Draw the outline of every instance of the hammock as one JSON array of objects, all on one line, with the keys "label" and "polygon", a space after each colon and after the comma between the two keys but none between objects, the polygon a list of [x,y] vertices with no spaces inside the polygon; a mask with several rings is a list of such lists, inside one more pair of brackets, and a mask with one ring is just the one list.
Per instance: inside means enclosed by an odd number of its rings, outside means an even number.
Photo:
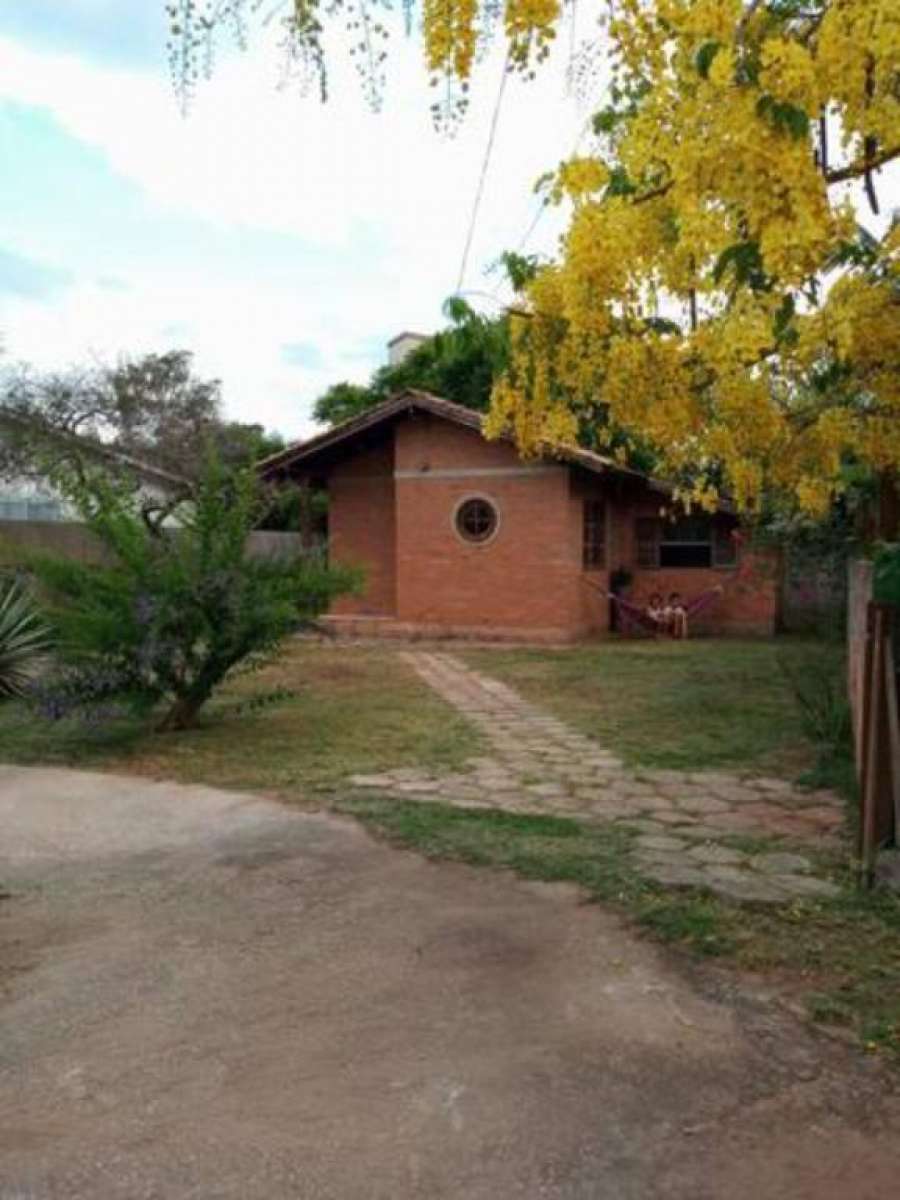
[{"label": "hammock", "polygon": [[[646,609],[630,602],[615,593],[607,592],[608,596],[616,605],[625,625],[656,634],[667,632],[665,627],[647,613]],[[725,591],[721,584],[707,590],[683,604],[687,618],[689,619],[705,609]]]}]

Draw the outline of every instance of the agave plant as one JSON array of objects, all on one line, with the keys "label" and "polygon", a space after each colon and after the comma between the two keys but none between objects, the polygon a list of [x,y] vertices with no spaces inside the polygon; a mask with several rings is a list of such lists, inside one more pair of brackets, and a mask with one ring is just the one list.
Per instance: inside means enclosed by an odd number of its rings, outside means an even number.
[{"label": "agave plant", "polygon": [[0,588],[0,697],[18,697],[24,694],[42,657],[49,651],[51,643],[50,629],[43,621],[30,595],[18,584],[12,583]]}]

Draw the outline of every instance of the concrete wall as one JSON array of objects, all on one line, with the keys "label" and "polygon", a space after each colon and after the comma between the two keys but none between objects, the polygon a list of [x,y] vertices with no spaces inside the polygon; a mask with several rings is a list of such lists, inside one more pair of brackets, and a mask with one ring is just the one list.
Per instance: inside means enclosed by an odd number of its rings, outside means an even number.
[{"label": "concrete wall", "polygon": [[19,562],[28,554],[43,554],[74,559],[81,562],[98,564],[109,561],[109,554],[92,532],[83,524],[68,521],[62,522],[0,521],[0,562],[7,564]]},{"label": "concrete wall", "polygon": [[[44,554],[74,559],[86,563],[99,564],[111,562],[111,557],[103,545],[85,525],[73,522],[44,522],[0,521],[0,564],[14,564],[20,562],[29,554]],[[254,557],[265,558],[294,556],[302,552],[304,544],[300,533],[273,531],[254,531],[249,536],[247,545],[248,553]],[[177,530],[167,530],[167,536],[177,536]]]}]

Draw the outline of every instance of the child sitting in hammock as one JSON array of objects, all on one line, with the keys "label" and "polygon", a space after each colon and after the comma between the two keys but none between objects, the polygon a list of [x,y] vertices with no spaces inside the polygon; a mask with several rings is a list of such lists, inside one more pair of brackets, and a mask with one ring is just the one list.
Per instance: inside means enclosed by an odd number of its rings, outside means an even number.
[{"label": "child sitting in hammock", "polygon": [[682,639],[687,637],[688,629],[688,613],[679,593],[673,591],[670,595],[663,611],[663,618],[665,627],[672,637]]},{"label": "child sitting in hammock", "polygon": [[664,630],[666,625],[665,608],[663,596],[659,593],[655,593],[650,596],[646,610],[646,614],[649,619],[654,622],[660,632]]}]

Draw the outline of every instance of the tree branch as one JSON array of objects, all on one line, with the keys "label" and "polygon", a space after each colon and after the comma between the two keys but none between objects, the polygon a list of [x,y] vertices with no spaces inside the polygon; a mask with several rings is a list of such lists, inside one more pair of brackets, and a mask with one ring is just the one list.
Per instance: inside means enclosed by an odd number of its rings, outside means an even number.
[{"label": "tree branch", "polygon": [[878,169],[900,156],[900,144],[893,146],[870,158],[865,157],[844,167],[825,172],[826,184],[831,185],[857,178]]}]

